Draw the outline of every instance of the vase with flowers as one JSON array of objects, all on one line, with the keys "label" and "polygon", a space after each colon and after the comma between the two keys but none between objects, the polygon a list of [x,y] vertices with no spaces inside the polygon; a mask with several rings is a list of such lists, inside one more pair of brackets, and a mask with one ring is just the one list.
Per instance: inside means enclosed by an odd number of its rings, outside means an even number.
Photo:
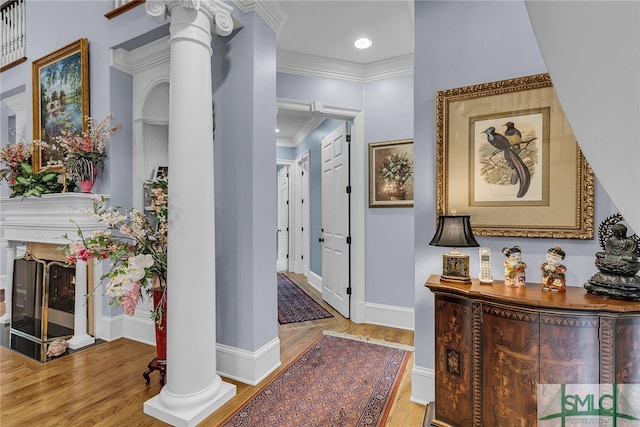
[{"label": "vase with flowers", "polygon": [[41,141],[35,141],[34,144],[27,144],[23,142],[13,143],[7,143],[0,151],[0,162],[4,164],[4,168],[0,169],[0,180],[6,180],[11,190],[10,199],[19,196],[27,197],[30,196],[40,196],[43,194],[58,193],[63,190],[64,183],[58,173],[46,169],[34,172],[31,162],[34,146],[38,149],[45,150],[49,147],[47,144]]},{"label": "vase with flowers", "polygon": [[386,183],[386,191],[391,200],[403,200],[407,194],[404,185],[413,177],[413,162],[409,157],[408,153],[403,152],[401,153],[393,153],[385,157],[379,171],[380,176]]},{"label": "vase with flowers", "polygon": [[167,335],[164,327],[166,323],[167,225],[168,203],[168,183],[166,179],[154,181],[149,187],[150,193],[149,217],[135,208],[123,213],[119,207],[108,207],[103,196],[93,195],[93,207],[86,212],[104,225],[104,229],[86,236],[79,226],[77,230],[78,239],[72,239],[66,236],[70,241],[64,248],[69,263],[75,263],[79,260],[86,261],[92,258],[111,261],[111,269],[100,278],[108,280],[104,293],[110,297],[110,304],[123,307],[125,315],[133,315],[137,305],[145,296],[154,300],[151,316],[156,326],[156,337],[159,362],[166,359],[166,340],[163,347],[162,339]]},{"label": "vase with flowers", "polygon": [[103,168],[106,157],[105,151],[107,138],[118,129],[121,125],[110,126],[110,121],[114,116],[110,114],[97,123],[95,119],[89,117],[85,117],[87,124],[87,131],[76,132],[73,128],[68,127],[62,131],[61,135],[55,137],[56,142],[59,144],[64,152],[64,165],[65,169],[72,179],[76,180],[82,191],[86,193],[90,192],[96,178],[98,170]]}]

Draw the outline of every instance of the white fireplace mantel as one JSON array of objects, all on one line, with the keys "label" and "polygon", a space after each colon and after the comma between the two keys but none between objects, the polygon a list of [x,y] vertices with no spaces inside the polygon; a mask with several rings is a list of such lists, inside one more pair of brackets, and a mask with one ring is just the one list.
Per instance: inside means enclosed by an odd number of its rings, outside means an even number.
[{"label": "white fireplace mantel", "polygon": [[[0,317],[0,323],[5,324],[11,322],[12,300],[12,281],[13,261],[16,256],[16,246],[30,242],[63,245],[79,238],[77,231],[79,226],[85,235],[89,235],[98,230],[104,230],[105,226],[86,212],[93,206],[93,197],[109,197],[105,195],[96,195],[88,193],[58,193],[33,197],[0,198],[0,227],[3,233],[2,240],[7,249],[7,272],[10,278],[5,294],[7,308],[4,316]],[[95,343],[95,338],[87,334],[87,307],[82,298],[76,298],[74,314],[74,335],[68,342],[69,348],[76,349]],[[87,267],[85,262],[77,262],[76,267],[76,295],[81,295],[87,292]],[[94,298],[94,303],[99,310],[101,302],[98,298]]]},{"label": "white fireplace mantel", "polygon": [[94,205],[92,197],[104,197],[108,199],[108,196],[85,193],[58,193],[56,194],[47,194],[40,197],[30,197],[0,198],[0,225],[3,230],[3,239],[7,241],[28,242],[37,242],[55,244],[64,244],[69,242],[65,235],[72,240],[77,239],[78,225],[86,234],[90,234],[94,231],[104,229],[103,225],[85,212]]}]

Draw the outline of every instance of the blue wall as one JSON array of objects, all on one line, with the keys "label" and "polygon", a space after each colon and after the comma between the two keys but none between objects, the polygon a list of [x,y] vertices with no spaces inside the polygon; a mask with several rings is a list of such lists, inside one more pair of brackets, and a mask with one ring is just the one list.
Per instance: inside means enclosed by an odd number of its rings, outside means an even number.
[{"label": "blue wall", "polygon": [[228,38],[214,38],[212,59],[214,102],[216,109],[214,147],[216,218],[216,275],[218,320],[216,337],[219,343],[254,351],[277,338],[276,236],[277,188],[273,170],[276,163],[276,88],[275,34],[256,13],[237,14],[244,27]]},{"label": "blue wall", "polygon": [[[410,139],[413,135],[413,82],[411,77],[391,78],[365,83],[358,83],[320,78],[303,77],[278,73],[277,88],[278,97],[308,101],[319,100],[325,103],[345,107],[363,108],[365,112],[364,129],[365,135],[364,158],[368,160],[368,144],[387,140]],[[413,253],[414,241],[413,208],[365,208],[365,240],[366,302],[411,308],[414,304],[414,257]],[[363,183],[368,183],[368,170],[365,164]],[[312,246],[317,239],[312,234],[311,240]],[[366,187],[363,192],[368,193]]]},{"label": "blue wall", "polygon": [[[415,3],[416,33],[414,78],[415,116],[415,274],[416,366],[430,368],[434,367],[433,296],[423,285],[430,275],[441,271],[441,248],[427,246],[435,231],[435,92],[440,90],[547,72],[542,58],[523,2],[428,1]],[[544,262],[546,250],[553,246],[560,246],[566,251],[567,285],[582,286],[597,270],[594,265],[594,253],[600,249],[596,240],[587,240],[477,237],[479,245],[491,247],[493,253],[492,266],[495,276],[500,278],[503,271],[502,247],[518,244],[523,249],[523,259],[529,266],[527,274],[531,281],[537,282],[538,265]],[[595,225],[617,210],[597,181]],[[471,276],[477,276],[479,268],[477,257],[471,257]],[[515,53],[517,60],[507,60],[510,53]]]},{"label": "blue wall", "polygon": [[279,160],[294,160],[295,158],[295,148],[293,147],[276,146],[276,158]]},{"label": "blue wall", "polygon": [[[404,307],[413,307],[414,301],[414,207],[367,208],[365,212],[366,237],[365,242],[366,258],[365,262],[366,274],[366,302]],[[371,82],[365,85],[365,140],[367,144],[384,141],[413,138],[414,119],[413,114],[413,77],[402,77]],[[369,183],[368,175],[364,182]]]}]

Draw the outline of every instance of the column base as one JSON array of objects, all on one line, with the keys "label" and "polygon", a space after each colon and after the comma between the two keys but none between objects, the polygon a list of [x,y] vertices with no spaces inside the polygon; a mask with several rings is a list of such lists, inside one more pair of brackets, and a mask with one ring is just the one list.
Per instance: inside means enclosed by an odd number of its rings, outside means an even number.
[{"label": "column base", "polygon": [[[182,408],[172,408],[168,407],[161,402],[159,394],[148,400],[144,404],[144,413],[171,425],[178,427],[190,427],[195,426],[236,395],[236,386],[225,382],[221,381],[220,388],[215,396],[210,401],[202,402],[194,407]],[[184,399],[189,401],[194,396],[189,396]]]},{"label": "column base", "polygon": [[87,334],[79,336],[75,335],[67,341],[68,348],[75,350],[95,343],[95,338]]}]

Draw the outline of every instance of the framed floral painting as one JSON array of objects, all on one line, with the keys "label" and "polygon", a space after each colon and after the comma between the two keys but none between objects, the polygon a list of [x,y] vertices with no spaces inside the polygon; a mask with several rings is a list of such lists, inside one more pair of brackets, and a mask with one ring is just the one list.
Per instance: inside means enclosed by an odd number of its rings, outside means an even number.
[{"label": "framed floral painting", "polygon": [[82,38],[48,55],[33,62],[32,66],[33,104],[33,138],[44,142],[44,145],[34,146],[33,164],[34,172],[46,168],[53,171],[62,170],[63,153],[55,139],[63,129],[70,129],[74,132],[86,131],[87,124],[84,118],[89,116],[89,84],[88,39]]},{"label": "framed floral painting", "polygon": [[369,144],[369,207],[412,207],[414,200],[414,165],[413,140],[396,140]]},{"label": "framed floral painting", "polygon": [[458,88],[438,91],[436,97],[436,213],[440,215],[454,212],[469,214],[474,234],[487,236],[592,239],[594,234],[594,176],[580,149],[564,114],[548,74],[534,75]]}]

